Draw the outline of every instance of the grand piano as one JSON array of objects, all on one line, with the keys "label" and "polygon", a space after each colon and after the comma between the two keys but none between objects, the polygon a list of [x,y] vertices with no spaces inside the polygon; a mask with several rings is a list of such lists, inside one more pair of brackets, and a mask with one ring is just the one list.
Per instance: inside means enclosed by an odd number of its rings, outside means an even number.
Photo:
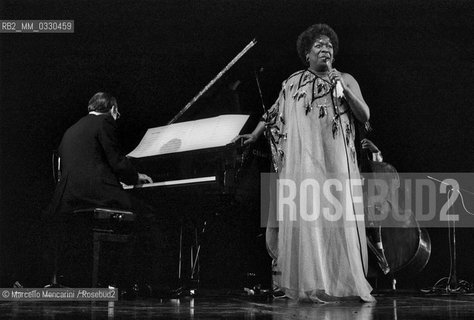
[{"label": "grand piano", "polygon": [[154,183],[123,187],[136,197],[142,199],[153,207],[169,242],[166,246],[167,250],[156,254],[160,262],[157,283],[167,282],[167,286],[178,287],[178,294],[194,294],[198,288],[203,286],[208,288],[217,285],[228,287],[242,287],[247,275],[263,274],[255,269],[270,267],[270,261],[260,262],[258,261],[268,259],[265,250],[264,238],[260,229],[260,172],[270,169],[269,153],[248,146],[244,147],[239,142],[217,147],[130,159],[140,172],[145,172],[153,178]]},{"label": "grand piano", "polygon": [[[240,284],[245,274],[252,274],[248,263],[242,263],[242,254],[250,255],[249,247],[259,232],[259,190],[260,171],[268,171],[270,161],[264,138],[258,145],[244,146],[241,140],[231,144],[232,139],[239,134],[250,132],[257,123],[247,115],[237,114],[221,114],[214,117],[180,122],[176,122],[217,80],[237,60],[235,59],[176,115],[167,125],[149,129],[137,147],[128,156],[139,172],[147,173],[155,182],[148,184],[123,187],[137,197],[143,199],[154,207],[166,226],[168,235],[174,244],[170,246],[167,256],[162,261],[173,269],[178,282],[192,291],[198,287],[203,270],[208,284],[213,282],[233,286],[235,282],[226,284],[229,272],[239,276],[232,278]],[[264,249],[259,255],[265,258],[264,250],[265,246],[263,241],[259,246]],[[203,267],[201,271],[200,257],[204,254]],[[228,262],[232,266],[225,269],[221,268]],[[243,51],[247,50],[256,43],[252,42]],[[240,259],[240,265],[235,265],[235,259]],[[225,247],[219,242],[226,242]]]},{"label": "grand piano", "polygon": [[[166,126],[149,129],[138,146],[128,156],[140,172],[148,173],[155,183],[138,186],[125,186],[125,189],[140,189],[182,187],[205,184],[222,193],[230,193],[235,188],[238,178],[239,169],[244,165],[250,153],[254,155],[264,155],[264,151],[251,150],[248,146],[244,147],[241,141],[231,143],[232,139],[239,134],[246,133],[252,130],[256,123],[249,120],[249,116],[238,114],[241,110],[234,89],[239,85],[240,79],[224,85],[221,79],[257,42],[254,38],[250,43],[229,62],[209,83],[180,110]],[[222,92],[224,87],[225,93],[217,96],[225,96],[224,102],[222,98],[217,104],[217,116],[196,120],[178,122],[190,108],[212,90]],[[256,76],[257,84],[260,92],[258,76]]]}]

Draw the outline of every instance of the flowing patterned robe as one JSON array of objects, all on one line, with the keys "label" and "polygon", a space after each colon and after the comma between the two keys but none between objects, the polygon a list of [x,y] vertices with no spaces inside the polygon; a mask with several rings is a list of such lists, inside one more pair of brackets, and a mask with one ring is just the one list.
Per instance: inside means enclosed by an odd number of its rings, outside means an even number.
[{"label": "flowing patterned robe", "polygon": [[[366,301],[375,301],[370,294],[372,289],[365,277],[367,269],[367,250],[363,210],[361,183],[354,144],[355,129],[353,116],[343,96],[341,88],[330,83],[308,70],[303,70],[292,75],[284,82],[278,99],[263,117],[267,129],[266,133],[271,143],[274,168],[279,178],[277,202],[274,209],[277,216],[278,236],[266,244],[271,248],[275,248],[278,268],[282,272],[277,284],[290,298],[298,300],[309,300],[319,302],[328,302],[358,297]],[[291,186],[296,191],[293,198],[289,196]],[[288,205],[288,199],[293,199],[293,205]]]}]

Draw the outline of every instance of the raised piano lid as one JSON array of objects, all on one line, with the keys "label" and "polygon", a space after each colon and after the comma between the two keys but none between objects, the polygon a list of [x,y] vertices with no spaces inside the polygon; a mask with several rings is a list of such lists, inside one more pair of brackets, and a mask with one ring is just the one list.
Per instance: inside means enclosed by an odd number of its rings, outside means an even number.
[{"label": "raised piano lid", "polygon": [[241,115],[232,114],[197,120],[184,122],[148,129],[138,146],[126,156],[133,158],[141,158],[204,149],[223,147],[230,143],[233,138],[239,134],[249,117],[248,115]]}]

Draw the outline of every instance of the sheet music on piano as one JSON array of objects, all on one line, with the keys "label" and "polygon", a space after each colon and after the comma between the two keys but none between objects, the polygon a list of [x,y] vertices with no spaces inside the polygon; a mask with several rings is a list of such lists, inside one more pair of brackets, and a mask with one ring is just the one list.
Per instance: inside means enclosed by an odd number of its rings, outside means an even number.
[{"label": "sheet music on piano", "polygon": [[216,117],[184,122],[158,127],[148,129],[138,146],[126,156],[133,158],[140,158],[181,152],[225,146],[230,143],[233,138],[238,135],[248,119],[250,115],[231,114],[227,115],[221,115]]}]

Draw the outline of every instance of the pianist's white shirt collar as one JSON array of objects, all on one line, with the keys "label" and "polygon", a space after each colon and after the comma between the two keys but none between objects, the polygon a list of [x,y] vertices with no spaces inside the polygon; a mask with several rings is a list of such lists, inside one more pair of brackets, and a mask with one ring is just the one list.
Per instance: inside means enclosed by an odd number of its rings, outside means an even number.
[{"label": "pianist's white shirt collar", "polygon": [[90,111],[89,114],[96,115],[104,115],[110,112],[103,113],[95,111]]},{"label": "pianist's white shirt collar", "polygon": [[94,111],[90,111],[89,114],[92,114],[98,116],[100,115],[111,114],[115,121],[116,120],[120,117],[120,112],[119,114],[118,108],[115,104],[110,110],[110,111],[102,113],[100,112]]}]

